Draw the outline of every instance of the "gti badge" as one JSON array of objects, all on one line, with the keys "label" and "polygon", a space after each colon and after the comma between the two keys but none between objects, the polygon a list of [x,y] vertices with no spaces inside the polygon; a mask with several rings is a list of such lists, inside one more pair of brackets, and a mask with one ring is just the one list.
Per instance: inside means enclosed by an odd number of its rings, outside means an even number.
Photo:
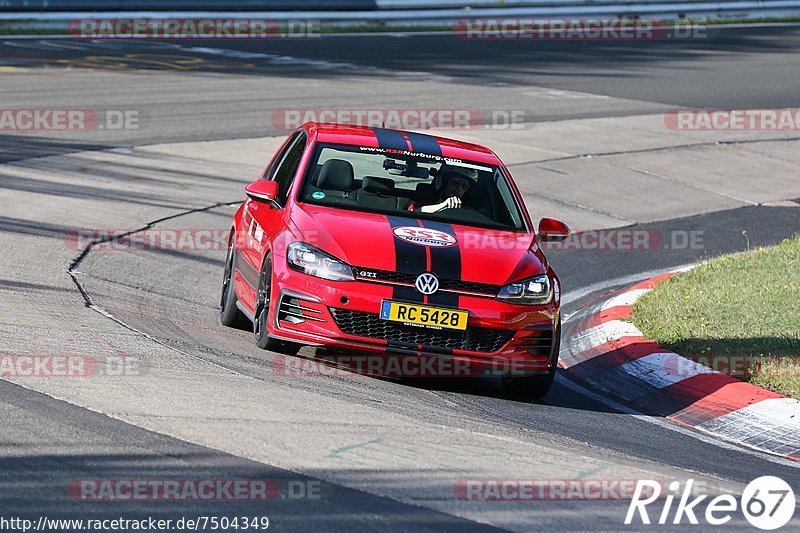
[{"label": "gti badge", "polygon": [[433,273],[421,273],[416,279],[415,284],[416,289],[421,293],[427,295],[434,294],[439,288],[439,280]]}]

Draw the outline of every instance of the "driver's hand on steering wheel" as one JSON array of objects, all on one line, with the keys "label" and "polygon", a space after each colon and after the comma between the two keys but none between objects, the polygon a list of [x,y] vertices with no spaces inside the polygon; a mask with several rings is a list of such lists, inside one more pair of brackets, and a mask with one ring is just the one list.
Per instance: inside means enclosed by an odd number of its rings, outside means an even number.
[{"label": "driver's hand on steering wheel", "polygon": [[420,211],[427,213],[435,213],[446,209],[461,208],[461,199],[455,196],[452,196],[440,203],[424,206],[420,208]]},{"label": "driver's hand on steering wheel", "polygon": [[461,208],[461,199],[455,196],[451,196],[444,201],[437,205],[437,212],[445,209]]}]

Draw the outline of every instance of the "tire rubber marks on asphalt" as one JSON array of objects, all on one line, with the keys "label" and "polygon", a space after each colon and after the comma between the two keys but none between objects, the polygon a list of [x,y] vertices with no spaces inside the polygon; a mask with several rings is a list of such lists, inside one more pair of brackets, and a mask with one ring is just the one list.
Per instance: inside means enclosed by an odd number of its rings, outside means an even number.
[{"label": "tire rubber marks on asphalt", "polygon": [[[39,64],[66,67],[113,70],[129,69],[190,71],[204,69],[223,70],[256,68],[254,64],[250,63],[212,61],[196,55],[181,54],[171,52],[184,50],[178,45],[167,43],[135,43],[138,51],[121,54],[104,55],[124,50],[119,43],[96,41],[87,42],[37,41],[20,42],[4,41],[4,46],[34,50],[43,50],[42,55],[27,58],[33,59]],[[79,50],[87,53],[73,58],[44,55],[44,52],[51,52],[60,50]]]},{"label": "tire rubber marks on asphalt", "polygon": [[694,376],[702,374],[717,372],[703,365],[671,352],[654,353],[631,361],[620,366],[619,369],[628,374],[647,383],[655,388],[662,389]]},{"label": "tire rubber marks on asphalt", "polygon": [[[790,398],[772,398],[766,399],[699,425],[696,428],[709,433],[724,435],[727,439],[776,454],[790,456],[800,453],[800,425],[797,421],[797,416],[800,411],[800,401]],[[795,456],[796,461],[800,456]]]},{"label": "tire rubber marks on asphalt", "polygon": [[564,359],[564,366],[568,367],[578,362],[584,361],[588,358],[585,354],[602,345],[614,341],[618,341],[625,337],[633,337],[642,338],[642,334],[632,323],[619,320],[612,320],[590,328],[573,336],[571,340],[572,351],[575,355],[574,360]]},{"label": "tire rubber marks on asphalt", "polygon": [[[133,53],[116,56],[101,56],[99,63],[96,57],[89,58],[63,59],[64,65],[92,68],[107,68],[112,59],[116,59],[118,63],[126,58],[130,64],[126,64],[126,68],[150,68],[159,67],[167,69],[190,70],[186,65],[193,65],[192,71],[202,68],[225,69],[250,69],[265,65],[306,67],[324,70],[347,70],[355,72],[404,78],[417,78],[447,80],[444,76],[424,72],[382,69],[375,66],[290,56],[204,46],[185,46],[174,43],[137,41],[134,45],[139,48],[147,48],[154,53],[141,54]],[[3,41],[4,46],[50,51],[58,50],[113,51],[123,51],[125,46],[131,47],[130,41],[96,39],[78,42],[60,39],[52,40],[41,39],[33,41]],[[180,55],[180,53],[209,55],[239,60],[249,60],[253,63],[229,62],[214,62],[192,55]],[[127,56],[146,56],[148,62],[142,63],[144,59],[140,57],[135,61]],[[168,54],[158,54],[160,50],[168,51]]]}]

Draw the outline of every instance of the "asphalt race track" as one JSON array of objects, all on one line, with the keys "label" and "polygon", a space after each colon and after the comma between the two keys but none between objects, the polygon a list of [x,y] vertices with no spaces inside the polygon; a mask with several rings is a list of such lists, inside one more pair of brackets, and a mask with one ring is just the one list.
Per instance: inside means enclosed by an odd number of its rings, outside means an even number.
[{"label": "asphalt race track", "polygon": [[[225,249],[168,249],[115,251],[70,238],[76,228],[124,229],[136,232],[226,229],[243,186],[254,178],[286,132],[277,119],[290,109],[468,109],[522,112],[519,130],[448,132],[451,136],[484,140],[506,160],[524,192],[533,215],[563,216],[583,230],[619,227],[662,235],[702,234],[702,246],[632,251],[551,251],[548,255],[565,285],[565,316],[608,291],[656,273],[728,252],[773,244],[800,231],[798,132],[751,132],[728,139],[640,135],[627,130],[631,122],[682,107],[755,108],[800,107],[800,27],[717,29],[705,39],[634,42],[466,42],[451,35],[331,37],[263,42],[138,42],[0,38],[0,91],[3,109],[80,109],[136,111],[137,129],[67,132],[0,132],[0,352],[13,355],[72,354],[101,359],[125,354],[138,361],[134,372],[115,374],[107,370],[89,378],[17,378],[0,380],[0,515],[63,518],[266,516],[278,531],[403,530],[644,530],[648,526],[624,526],[626,501],[465,501],[454,496],[454,486],[467,479],[695,479],[721,490],[739,490],[757,476],[776,475],[800,489],[797,463],[720,442],[666,422],[628,413],[584,385],[562,375],[544,402],[533,404],[505,400],[494,380],[383,380],[337,371],[334,376],[294,372],[292,358],[256,349],[250,332],[221,327],[217,310]],[[262,501],[80,501],[68,488],[71,482],[90,479],[266,479],[315,491],[314,496]],[[688,152],[720,171],[721,181],[696,185],[670,180],[644,182],[639,193],[653,204],[638,209],[602,184],[636,164],[685,160]],[[574,130],[581,143],[565,156],[569,142],[549,133]],[[767,186],[759,171],[767,159],[778,171],[762,171],[779,181]],[[586,175],[574,166],[614,160]],[[725,180],[726,172],[750,165],[753,171]],[[742,519],[726,527],[751,530]]]},{"label": "asphalt race track", "polygon": [[[3,95],[5,107],[45,105],[135,109],[153,117],[154,127],[121,133],[110,140],[106,135],[88,135],[66,142],[66,149],[89,149],[100,146],[264,136],[282,133],[269,120],[275,110],[300,107],[326,108],[349,107],[385,109],[413,103],[413,108],[486,109],[488,101],[497,109],[525,111],[525,120],[534,121],[638,114],[680,107],[790,107],[795,104],[800,77],[796,51],[800,36],[795,26],[730,30],[710,29],[708,38],[687,40],[567,42],[545,41],[464,41],[453,36],[339,37],[245,41],[122,42],[113,40],[1,40],[0,55],[4,69]],[[2,159],[40,155],[55,149],[56,140],[37,139],[33,145],[28,137],[18,145],[9,138],[2,148]],[[79,75],[62,76],[64,67],[86,69]],[[429,91],[433,82],[444,82],[436,92]],[[353,89],[353,77],[360,80],[358,91]]]}]

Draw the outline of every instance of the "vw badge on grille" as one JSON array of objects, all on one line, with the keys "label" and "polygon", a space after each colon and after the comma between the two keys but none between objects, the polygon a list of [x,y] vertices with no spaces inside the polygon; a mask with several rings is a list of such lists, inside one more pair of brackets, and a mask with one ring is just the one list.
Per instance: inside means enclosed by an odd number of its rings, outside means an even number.
[{"label": "vw badge on grille", "polygon": [[416,279],[415,284],[416,289],[421,293],[427,295],[434,294],[439,288],[439,280],[433,273],[421,273]]}]

